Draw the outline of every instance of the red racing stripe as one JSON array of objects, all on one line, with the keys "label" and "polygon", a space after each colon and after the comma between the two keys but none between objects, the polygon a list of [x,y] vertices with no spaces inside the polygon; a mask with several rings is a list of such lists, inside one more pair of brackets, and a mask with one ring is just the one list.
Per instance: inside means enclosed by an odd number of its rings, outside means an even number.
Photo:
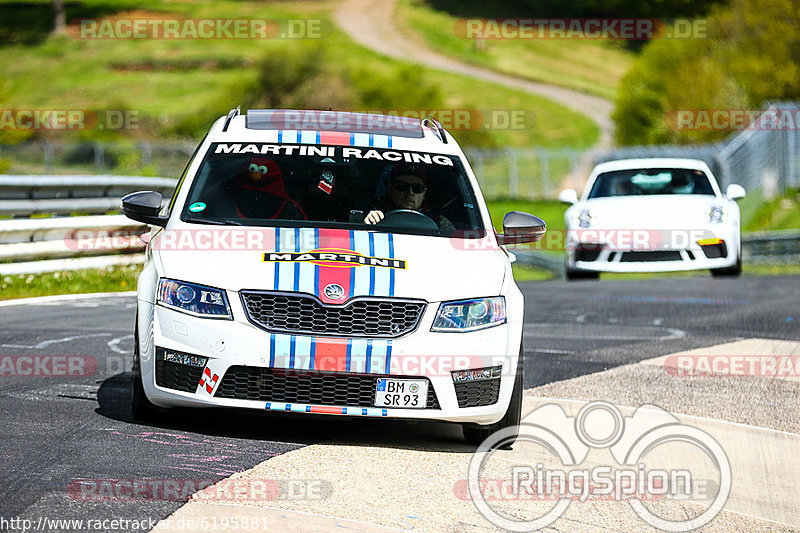
[{"label": "red racing stripe", "polygon": [[[338,264],[334,266],[327,266],[323,264],[318,264],[319,280],[317,297],[324,303],[341,304],[345,303],[350,292],[351,269],[356,267]],[[347,253],[350,249],[350,231],[338,229],[319,229],[319,250],[333,250]],[[335,299],[328,298],[325,294],[325,287],[331,284],[336,284],[341,286],[344,290],[344,296],[339,299]]]},{"label": "red racing stripe", "polygon": [[346,408],[339,407],[321,406],[310,406],[308,412],[315,413],[338,414],[346,414]]},{"label": "red racing stripe", "polygon": [[351,146],[351,134],[348,132],[320,131],[320,144],[327,145],[332,145]]},{"label": "red racing stripe", "polygon": [[347,371],[347,356],[348,340],[341,338],[315,338],[315,362],[314,369],[320,371],[336,371],[343,372]]}]

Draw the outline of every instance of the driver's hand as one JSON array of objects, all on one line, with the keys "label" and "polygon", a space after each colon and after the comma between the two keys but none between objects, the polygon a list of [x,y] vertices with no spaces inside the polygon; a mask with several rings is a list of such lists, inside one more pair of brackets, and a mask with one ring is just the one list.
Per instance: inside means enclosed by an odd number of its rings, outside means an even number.
[{"label": "driver's hand", "polygon": [[373,210],[365,217],[364,222],[366,224],[376,224],[381,221],[384,217],[383,211],[378,210]]}]

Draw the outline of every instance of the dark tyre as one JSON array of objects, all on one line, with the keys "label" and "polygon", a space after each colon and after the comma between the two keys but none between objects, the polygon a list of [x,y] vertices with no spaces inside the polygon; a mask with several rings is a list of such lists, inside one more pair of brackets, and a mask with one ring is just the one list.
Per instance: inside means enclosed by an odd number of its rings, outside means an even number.
[{"label": "dark tyre", "polygon": [[141,367],[139,356],[138,312],[137,314],[134,335],[134,352],[132,370],[133,377],[132,394],[132,401],[131,405],[133,418],[140,421],[148,421],[156,418],[159,413],[158,408],[150,402],[145,393],[142,382]]},{"label": "dark tyre", "polygon": [[[469,444],[478,446],[491,435],[497,431],[509,427],[517,426],[520,424],[522,408],[524,361],[523,351],[521,345],[519,359],[510,403],[505,415],[500,421],[489,425],[463,424],[463,433],[465,441]],[[513,437],[503,441],[503,447],[510,447],[517,435],[516,432]]]},{"label": "dark tyre", "polygon": [[737,277],[741,275],[742,269],[742,262],[741,257],[738,257],[736,262],[733,266],[724,268],[714,269],[710,270],[713,277]]},{"label": "dark tyre", "polygon": [[568,281],[583,280],[599,280],[600,273],[596,271],[592,271],[582,270],[576,269],[566,268],[565,276]]}]

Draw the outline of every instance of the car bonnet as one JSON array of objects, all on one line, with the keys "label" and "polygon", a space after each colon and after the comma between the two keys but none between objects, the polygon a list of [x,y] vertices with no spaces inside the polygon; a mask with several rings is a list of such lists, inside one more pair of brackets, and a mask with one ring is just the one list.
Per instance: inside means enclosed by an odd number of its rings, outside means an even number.
[{"label": "car bonnet", "polygon": [[185,225],[180,228],[161,232],[151,245],[162,269],[161,276],[237,291],[244,289],[309,293],[330,304],[341,304],[354,297],[367,296],[400,297],[437,301],[499,295],[508,263],[506,254],[486,239],[463,239],[326,228],[250,228]]}]

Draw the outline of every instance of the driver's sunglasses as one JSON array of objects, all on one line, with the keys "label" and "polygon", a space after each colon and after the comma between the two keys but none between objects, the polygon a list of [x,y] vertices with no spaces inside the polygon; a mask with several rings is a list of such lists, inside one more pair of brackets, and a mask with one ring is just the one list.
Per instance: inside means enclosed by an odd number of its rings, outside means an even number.
[{"label": "driver's sunglasses", "polygon": [[426,190],[426,185],[419,183],[411,183],[404,181],[393,181],[392,185],[397,191],[401,192],[405,192],[411,189],[414,194],[420,194]]}]

